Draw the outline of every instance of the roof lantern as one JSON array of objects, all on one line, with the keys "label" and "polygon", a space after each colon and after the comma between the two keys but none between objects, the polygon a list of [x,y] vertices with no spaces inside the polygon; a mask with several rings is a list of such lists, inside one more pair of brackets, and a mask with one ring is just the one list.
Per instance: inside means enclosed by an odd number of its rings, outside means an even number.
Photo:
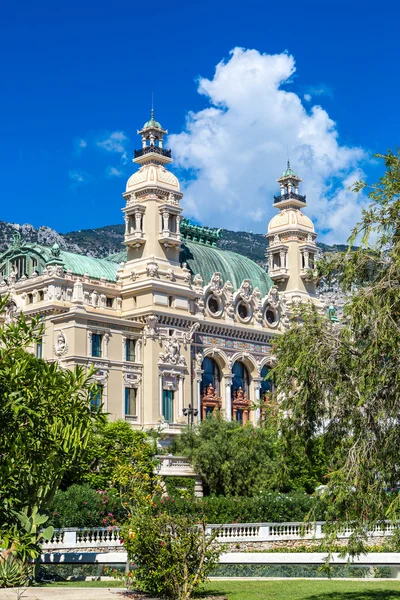
[{"label": "roof lantern", "polygon": [[278,208],[288,208],[286,207],[300,208],[306,206],[306,196],[299,193],[299,185],[302,180],[294,171],[291,167],[289,159],[288,161],[286,169],[277,181],[280,185],[280,194],[275,196],[274,197],[274,205]]},{"label": "roof lantern", "polygon": [[171,156],[171,151],[163,148],[164,136],[168,134],[168,130],[164,129],[159,122],[155,120],[154,108],[152,108],[150,118],[137,133],[141,136],[142,144],[142,149],[134,151],[134,157],[133,162],[141,164],[152,162],[164,164],[172,161]]}]

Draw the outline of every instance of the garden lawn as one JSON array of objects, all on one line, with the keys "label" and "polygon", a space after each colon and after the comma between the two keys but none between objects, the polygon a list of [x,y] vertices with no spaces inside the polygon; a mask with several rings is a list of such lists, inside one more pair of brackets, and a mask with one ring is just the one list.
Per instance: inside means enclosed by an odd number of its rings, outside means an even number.
[{"label": "garden lawn", "polygon": [[[208,583],[205,588],[208,594],[225,595],[231,600],[360,600],[400,600],[400,581],[329,581],[296,579],[296,580],[252,581],[213,581]],[[91,581],[83,582],[62,582],[48,585],[56,587],[107,587],[117,587],[117,582],[105,581],[96,582]],[[38,600],[40,600],[40,588],[36,588]],[[119,599],[116,594],[115,599]]]}]

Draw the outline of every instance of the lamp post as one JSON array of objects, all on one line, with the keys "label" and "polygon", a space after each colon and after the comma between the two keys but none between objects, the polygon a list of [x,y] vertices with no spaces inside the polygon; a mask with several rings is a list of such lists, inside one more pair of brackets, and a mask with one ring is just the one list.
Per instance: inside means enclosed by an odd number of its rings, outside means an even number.
[{"label": "lamp post", "polygon": [[183,415],[188,418],[188,425],[193,426],[193,422],[194,418],[198,415],[198,409],[194,408],[193,408],[190,403],[187,408],[183,408]]}]

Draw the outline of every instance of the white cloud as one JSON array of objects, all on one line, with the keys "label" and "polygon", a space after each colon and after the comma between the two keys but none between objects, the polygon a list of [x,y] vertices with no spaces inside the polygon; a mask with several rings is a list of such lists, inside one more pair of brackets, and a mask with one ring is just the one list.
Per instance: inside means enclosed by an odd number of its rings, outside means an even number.
[{"label": "white cloud", "polygon": [[108,166],[106,169],[106,173],[107,177],[122,177],[124,173],[123,172],[122,170],[112,166]]},{"label": "white cloud", "polygon": [[82,140],[79,140],[78,144],[79,148],[83,148],[82,149],[87,147],[87,141],[84,139],[80,139]]},{"label": "white cloud", "polygon": [[294,58],[286,53],[275,55],[262,54],[257,51],[235,48],[226,62],[218,63],[213,79],[199,78],[198,91],[211,103],[207,109],[188,113],[185,131],[169,138],[176,164],[184,177],[184,205],[186,214],[207,225],[242,230],[266,231],[269,219],[275,214],[272,204],[272,196],[279,191],[276,179],[285,170],[288,151],[293,169],[303,178],[302,192],[307,194],[308,213],[315,221],[321,239],[338,242],[344,241],[360,214],[361,206],[366,200],[347,190],[351,181],[360,176],[360,163],[366,156],[361,148],[344,146],[339,143],[336,124],[320,106],[312,106],[306,109],[298,95],[281,89],[281,85],[288,82],[295,71]]},{"label": "white cloud", "polygon": [[110,133],[107,133],[107,137],[103,139],[96,142],[96,145],[106,151],[109,152],[117,153],[121,155],[121,163],[126,164],[128,160],[127,155],[126,146],[129,139],[123,131],[115,131]]},{"label": "white cloud", "polygon": [[68,174],[69,178],[72,182],[75,185],[84,184],[88,182],[90,178],[90,176],[86,173],[82,171],[76,170],[70,170]]},{"label": "white cloud", "polygon": [[305,95],[304,93],[304,97],[303,95],[305,101],[310,102],[312,98],[312,96],[310,94],[306,93]]}]

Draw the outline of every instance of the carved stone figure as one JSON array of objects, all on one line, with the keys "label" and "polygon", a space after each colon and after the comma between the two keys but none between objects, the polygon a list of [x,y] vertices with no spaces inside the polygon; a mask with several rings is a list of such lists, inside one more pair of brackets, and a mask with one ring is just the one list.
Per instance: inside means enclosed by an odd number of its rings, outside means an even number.
[{"label": "carved stone figure", "polygon": [[168,338],[165,343],[165,353],[160,353],[159,360],[159,364],[169,364],[173,365],[186,366],[186,361],[185,357],[180,355],[180,345],[179,341],[175,338]]},{"label": "carved stone figure", "polygon": [[252,291],[252,287],[250,281],[251,280],[243,280],[243,281],[239,290],[239,297],[248,302],[250,299]]},{"label": "carved stone figure", "polygon": [[215,294],[219,296],[222,292],[223,285],[223,281],[221,275],[221,273],[217,272],[215,272],[212,277],[210,283],[210,288],[213,292]]},{"label": "carved stone figure", "polygon": [[56,340],[54,346],[54,351],[55,355],[59,357],[63,355],[67,352],[68,348],[68,346],[65,334],[61,331],[57,334]]},{"label": "carved stone figure", "polygon": [[148,337],[149,338],[153,340],[157,337],[158,333],[157,326],[158,320],[158,316],[154,315],[150,315],[145,318],[146,322],[146,326],[144,327],[144,331],[143,331],[145,341]]},{"label": "carved stone figure", "polygon": [[203,280],[200,274],[196,274],[193,279],[193,284],[196,289],[196,292],[198,289],[198,291],[202,290],[203,286]]}]

